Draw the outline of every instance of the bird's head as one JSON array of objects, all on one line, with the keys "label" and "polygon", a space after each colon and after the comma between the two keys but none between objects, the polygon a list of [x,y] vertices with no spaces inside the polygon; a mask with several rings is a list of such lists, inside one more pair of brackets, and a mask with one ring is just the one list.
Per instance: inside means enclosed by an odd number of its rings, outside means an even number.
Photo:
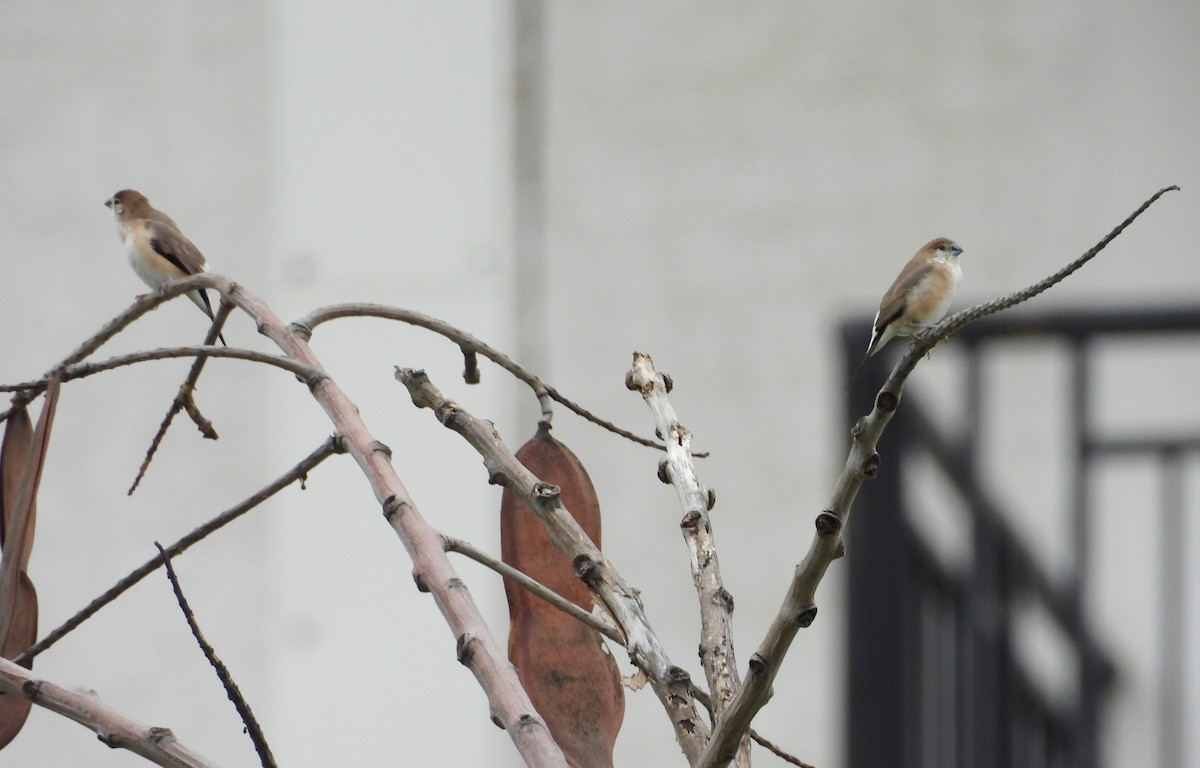
[{"label": "bird's head", "polygon": [[121,221],[126,213],[141,206],[148,205],[148,199],[136,190],[126,189],[117,192],[104,203],[111,211],[116,220]]},{"label": "bird's head", "polygon": [[962,247],[948,238],[942,237],[932,241],[925,247],[932,252],[933,257],[943,261],[958,257],[963,251]]}]

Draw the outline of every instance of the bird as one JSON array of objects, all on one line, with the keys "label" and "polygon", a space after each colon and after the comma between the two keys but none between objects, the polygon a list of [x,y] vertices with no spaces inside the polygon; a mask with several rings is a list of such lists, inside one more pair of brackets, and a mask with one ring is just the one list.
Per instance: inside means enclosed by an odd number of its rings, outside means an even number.
[{"label": "bird", "polygon": [[919,249],[905,266],[882,298],[874,320],[872,334],[863,360],[856,371],[855,376],[868,359],[895,337],[919,335],[936,325],[946,314],[952,302],[962,274],[958,257],[964,250],[955,242],[943,236],[932,240]]},{"label": "bird", "polygon": [[[156,289],[171,281],[208,271],[206,261],[200,250],[184,236],[175,221],[169,216],[153,207],[145,195],[133,189],[125,189],[117,192],[104,203],[111,211],[117,225],[118,234],[126,249],[128,260],[134,271],[151,289]],[[214,319],[213,308],[206,291],[201,289],[187,293],[188,298],[200,308],[210,319]],[[225,345],[224,337],[219,334],[220,342]]]}]

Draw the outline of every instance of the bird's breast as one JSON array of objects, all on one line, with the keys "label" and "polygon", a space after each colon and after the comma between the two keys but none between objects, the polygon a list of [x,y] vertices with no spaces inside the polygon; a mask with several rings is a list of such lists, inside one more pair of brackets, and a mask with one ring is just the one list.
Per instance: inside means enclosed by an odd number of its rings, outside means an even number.
[{"label": "bird's breast", "polygon": [[927,325],[938,322],[944,317],[953,301],[958,283],[961,277],[961,268],[956,264],[938,262],[933,264],[924,277],[912,290],[908,297],[906,319],[907,323]]}]

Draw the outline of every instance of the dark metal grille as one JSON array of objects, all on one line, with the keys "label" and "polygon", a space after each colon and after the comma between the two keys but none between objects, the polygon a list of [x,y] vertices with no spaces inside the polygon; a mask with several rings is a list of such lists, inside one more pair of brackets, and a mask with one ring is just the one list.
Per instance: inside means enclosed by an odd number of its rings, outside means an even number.
[{"label": "dark metal grille", "polygon": [[[847,765],[856,768],[914,768],[932,766],[1092,768],[1101,764],[1098,741],[1104,701],[1114,679],[1113,665],[1095,640],[1085,614],[1092,540],[1089,481],[1101,462],[1131,455],[1154,461],[1163,481],[1158,520],[1160,528],[1160,698],[1164,713],[1181,713],[1185,566],[1183,550],[1184,459],[1200,456],[1200,435],[1158,434],[1150,430],[1125,438],[1099,437],[1093,412],[1095,347],[1098,340],[1135,334],[1149,342],[1171,334],[1200,332],[1200,308],[1143,311],[1010,313],[970,325],[950,341],[955,355],[966,355],[962,390],[966,426],[956,435],[943,434],[912,396],[906,397],[878,448],[884,460],[878,477],[862,486],[848,533],[849,622]],[[1018,337],[1059,343],[1069,370],[1066,422],[1073,454],[1069,475],[1070,553],[1067,576],[1048,570],[1014,531],[1011,520],[987,494],[976,467],[985,390],[981,371],[995,342]],[[931,468],[958,494],[965,517],[966,562],[948,563],[914,519],[910,491],[916,472]],[[1066,685],[1051,694],[1021,658],[1022,633],[1031,609],[1046,618],[1066,647]],[[847,424],[865,413],[887,372],[886,354],[879,354],[864,368],[847,393]],[[1160,729],[1159,766],[1182,767],[1182,725],[1168,716]],[[842,326],[846,378],[858,363],[867,338],[862,318]],[[922,468],[911,467],[914,455],[929,459]]]}]

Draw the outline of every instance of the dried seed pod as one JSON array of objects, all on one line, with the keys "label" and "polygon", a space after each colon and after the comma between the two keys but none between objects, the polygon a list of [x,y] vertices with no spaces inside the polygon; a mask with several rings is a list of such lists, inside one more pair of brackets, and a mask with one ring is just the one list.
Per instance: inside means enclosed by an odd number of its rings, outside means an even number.
[{"label": "dried seed pod", "polygon": [[[540,715],[573,768],[611,768],[613,745],[624,715],[624,699],[618,667],[597,633],[518,586],[505,582],[510,611],[509,657]],[[570,558],[553,545],[543,525],[517,495],[505,488],[501,508],[501,536],[503,560],[587,610],[592,608],[591,594],[575,574]],[[596,545],[600,546],[601,514],[596,492],[582,464],[568,448],[555,440],[543,426],[515,455],[540,480],[559,487],[564,505]]]}]

